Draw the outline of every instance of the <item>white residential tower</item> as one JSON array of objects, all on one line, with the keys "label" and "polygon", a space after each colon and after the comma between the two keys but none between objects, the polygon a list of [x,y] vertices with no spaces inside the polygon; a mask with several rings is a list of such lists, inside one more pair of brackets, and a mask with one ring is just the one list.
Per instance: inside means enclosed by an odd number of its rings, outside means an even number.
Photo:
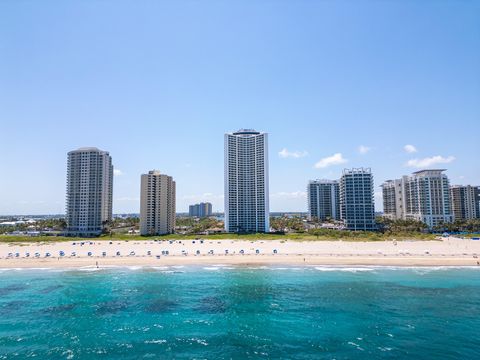
[{"label": "white residential tower", "polygon": [[261,232],[269,232],[269,180],[268,157],[268,134],[249,129],[243,129],[236,132],[225,134],[225,228],[227,232],[246,232],[250,233]]}]

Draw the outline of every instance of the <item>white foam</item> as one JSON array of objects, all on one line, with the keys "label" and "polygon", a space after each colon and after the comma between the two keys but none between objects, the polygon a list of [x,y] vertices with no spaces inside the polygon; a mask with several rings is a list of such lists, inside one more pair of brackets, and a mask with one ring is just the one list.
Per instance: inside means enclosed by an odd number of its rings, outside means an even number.
[{"label": "white foam", "polygon": [[166,340],[160,339],[162,340],[148,340],[143,343],[147,344],[163,344],[167,342],[167,340]]},{"label": "white foam", "polygon": [[101,268],[93,267],[80,267],[82,268],[74,269],[75,270],[89,272],[94,272],[102,270]]},{"label": "white foam", "polygon": [[326,267],[320,266],[316,266],[315,269],[319,271],[330,272],[355,272],[353,273],[360,272],[368,272],[375,271],[375,268],[367,267],[330,267],[324,266]]}]

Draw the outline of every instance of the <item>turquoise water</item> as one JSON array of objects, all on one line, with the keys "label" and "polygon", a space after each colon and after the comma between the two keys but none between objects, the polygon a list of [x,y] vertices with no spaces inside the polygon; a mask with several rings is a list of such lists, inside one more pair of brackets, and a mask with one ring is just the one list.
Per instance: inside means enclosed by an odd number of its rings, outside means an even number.
[{"label": "turquoise water", "polygon": [[0,359],[182,359],[269,359],[480,359],[480,269],[464,268],[399,269],[391,268],[346,268],[310,267],[232,268],[213,266],[209,267],[132,268],[69,270],[0,270]]}]

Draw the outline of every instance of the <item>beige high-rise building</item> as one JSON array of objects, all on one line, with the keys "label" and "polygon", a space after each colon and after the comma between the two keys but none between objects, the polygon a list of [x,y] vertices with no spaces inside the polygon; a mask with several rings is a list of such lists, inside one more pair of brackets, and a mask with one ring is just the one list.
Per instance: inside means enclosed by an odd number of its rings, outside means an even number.
[{"label": "beige high-rise building", "polygon": [[405,176],[400,179],[390,180],[385,181],[382,185],[384,214],[384,217],[394,220],[405,219],[406,217],[406,206],[405,185],[409,178]]},{"label": "beige high-rise building", "polygon": [[176,195],[175,182],[172,177],[160,173],[159,171],[153,170],[146,174],[142,174],[141,179],[141,197],[140,220],[140,231],[141,235],[156,235],[169,234],[174,232],[176,211]]},{"label": "beige high-rise building", "polygon": [[108,152],[100,150],[94,147],[85,147],[68,153],[67,177],[66,210],[67,235],[72,236],[97,236],[101,234],[108,222],[112,220],[113,165],[112,164],[112,159]]},{"label": "beige high-rise building", "polygon": [[453,214],[455,220],[465,220],[476,219],[480,218],[480,187],[478,186],[464,185],[466,186],[459,185],[450,187],[450,195],[452,207]]}]

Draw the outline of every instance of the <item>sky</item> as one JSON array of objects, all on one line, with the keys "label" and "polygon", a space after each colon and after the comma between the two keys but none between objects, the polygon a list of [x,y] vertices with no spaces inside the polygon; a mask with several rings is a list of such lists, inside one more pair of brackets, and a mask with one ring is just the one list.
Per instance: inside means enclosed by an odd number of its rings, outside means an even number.
[{"label": "sky", "polygon": [[380,183],[425,168],[445,168],[452,184],[480,185],[480,1],[456,0],[315,1],[309,0],[174,1],[102,0],[66,1],[2,0],[0,10],[0,214],[64,214],[67,151],[90,145],[110,152],[115,167],[114,190],[114,213],[139,212],[140,175],[154,168],[174,177],[177,184],[177,212],[187,211],[188,205],[201,201],[212,201],[214,211],[223,211],[223,169],[224,133],[250,127],[269,133],[270,211],[307,211],[306,186],[311,179],[339,179],[344,168],[370,167],[375,177],[376,209],[382,211]]}]

